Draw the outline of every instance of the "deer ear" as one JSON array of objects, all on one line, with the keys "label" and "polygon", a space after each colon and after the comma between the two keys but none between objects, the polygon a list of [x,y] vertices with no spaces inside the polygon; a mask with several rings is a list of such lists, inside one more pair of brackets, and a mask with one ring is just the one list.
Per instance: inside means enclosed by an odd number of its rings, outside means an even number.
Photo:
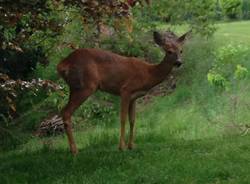
[{"label": "deer ear", "polygon": [[189,31],[178,38],[177,40],[180,44],[184,44],[185,40],[186,40],[187,36],[191,34],[192,30]]},{"label": "deer ear", "polygon": [[163,44],[163,42],[161,34],[158,32],[154,31],[153,34],[154,39],[155,43],[159,45],[160,46],[164,45]]}]

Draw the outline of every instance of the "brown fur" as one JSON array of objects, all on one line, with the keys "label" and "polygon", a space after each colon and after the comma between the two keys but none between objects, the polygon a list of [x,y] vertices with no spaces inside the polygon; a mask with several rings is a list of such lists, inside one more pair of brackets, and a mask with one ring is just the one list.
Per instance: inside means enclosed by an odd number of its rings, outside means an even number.
[{"label": "brown fur", "polygon": [[97,90],[99,90],[121,96],[121,127],[119,148],[122,150],[125,146],[125,124],[128,114],[130,125],[130,133],[128,146],[129,150],[133,148],[135,113],[135,100],[139,97],[144,95],[150,89],[164,80],[175,65],[181,65],[180,56],[180,50],[183,40],[181,41],[177,38],[169,37],[174,35],[165,33],[164,38],[158,33],[155,31],[154,36],[155,41],[168,53],[160,64],[153,65],[139,59],[131,57],[125,57],[111,52],[98,49],[77,49],[66,58],[59,63],[57,67],[58,72],[70,87],[70,95],[68,104],[65,107],[62,112],[65,127],[69,142],[71,152],[76,155],[77,149],[73,137],[71,127],[71,117],[74,111],[92,94]]}]

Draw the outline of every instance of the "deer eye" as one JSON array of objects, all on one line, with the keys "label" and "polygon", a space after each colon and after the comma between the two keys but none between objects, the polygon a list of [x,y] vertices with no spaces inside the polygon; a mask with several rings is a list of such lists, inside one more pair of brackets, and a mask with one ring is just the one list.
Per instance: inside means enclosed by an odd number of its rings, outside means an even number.
[{"label": "deer eye", "polygon": [[181,49],[180,53],[182,54],[183,52]]}]

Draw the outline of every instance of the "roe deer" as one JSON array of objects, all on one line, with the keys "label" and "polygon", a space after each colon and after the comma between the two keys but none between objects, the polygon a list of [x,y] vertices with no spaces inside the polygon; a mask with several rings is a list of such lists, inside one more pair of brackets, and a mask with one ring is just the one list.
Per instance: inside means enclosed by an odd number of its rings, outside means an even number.
[{"label": "roe deer", "polygon": [[155,43],[162,47],[166,54],[163,60],[160,64],[151,64],[133,57],[125,57],[111,52],[93,48],[78,49],[73,52],[66,58],[59,63],[57,67],[58,72],[70,87],[70,94],[68,103],[62,111],[62,116],[71,151],[74,155],[78,152],[72,133],[71,117],[74,111],[91,95],[97,90],[103,91],[120,96],[121,98],[120,121],[121,125],[120,132],[120,136],[119,149],[122,150],[125,148],[125,125],[128,114],[130,126],[130,132],[128,144],[128,150],[133,148],[135,117],[135,102],[137,98],[146,94],[148,90],[160,83],[166,78],[174,66],[179,67],[182,65],[181,57],[182,47],[188,32],[178,38],[174,33],[168,32],[161,34],[157,32],[153,33]]}]

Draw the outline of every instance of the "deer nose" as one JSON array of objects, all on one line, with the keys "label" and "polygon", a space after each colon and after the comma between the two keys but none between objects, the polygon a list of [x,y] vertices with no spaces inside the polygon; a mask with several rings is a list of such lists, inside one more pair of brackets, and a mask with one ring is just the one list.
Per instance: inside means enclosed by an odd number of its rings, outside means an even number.
[{"label": "deer nose", "polygon": [[179,67],[183,64],[181,59],[178,59],[175,64],[178,68]]}]

